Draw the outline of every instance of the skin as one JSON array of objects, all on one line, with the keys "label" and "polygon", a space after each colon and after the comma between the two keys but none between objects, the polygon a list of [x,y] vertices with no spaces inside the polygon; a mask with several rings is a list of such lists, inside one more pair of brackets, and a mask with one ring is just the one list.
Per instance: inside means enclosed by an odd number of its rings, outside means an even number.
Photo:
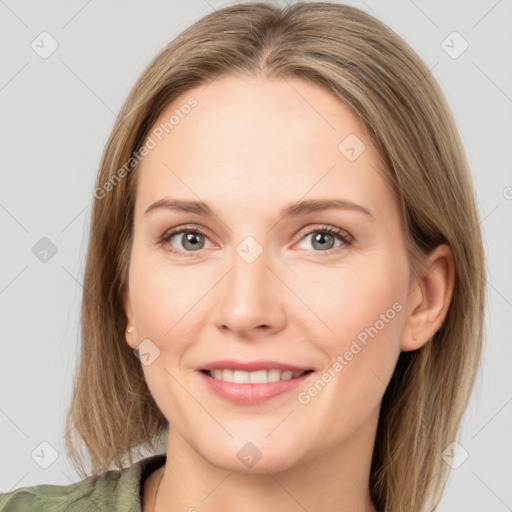
[{"label": "skin", "polygon": [[[319,86],[299,79],[225,76],[185,92],[163,111],[155,125],[165,121],[193,95],[199,104],[143,158],[139,170],[129,280],[122,296],[131,333],[125,335],[129,347],[135,348],[148,337],[161,354],[143,370],[154,399],[170,424],[165,472],[158,491],[155,510],[248,511],[376,511],[369,494],[369,473],[381,400],[401,351],[416,350],[429,340],[443,322],[453,291],[453,261],[448,247],[440,246],[430,254],[425,275],[414,277],[410,271],[398,201],[379,168],[377,153],[366,135],[363,125],[338,98]],[[204,363],[227,358],[247,361],[269,359],[316,369],[300,388],[255,405],[236,405],[209,391],[197,371]],[[347,350],[365,328],[373,325],[396,303],[402,307],[368,342],[307,405],[297,401],[298,392],[306,390]],[[346,199],[370,209],[374,218],[350,209],[318,211],[294,218],[278,218],[282,207],[303,199]],[[144,215],[147,207],[164,197],[205,201],[215,213],[214,218],[162,209]],[[367,147],[355,161],[349,161],[337,147],[348,134],[355,134]],[[248,235],[254,238],[264,251],[253,263],[247,263],[235,250]],[[162,245],[157,242],[171,229],[186,225],[207,232],[190,245],[181,233]],[[339,227],[352,236],[350,245],[327,235],[323,246],[312,239],[324,225]],[[157,470],[144,483],[143,512],[151,511],[161,471]],[[241,463],[236,453],[250,440],[262,453],[261,459],[250,468]],[[168,251],[171,246],[183,256]]]}]

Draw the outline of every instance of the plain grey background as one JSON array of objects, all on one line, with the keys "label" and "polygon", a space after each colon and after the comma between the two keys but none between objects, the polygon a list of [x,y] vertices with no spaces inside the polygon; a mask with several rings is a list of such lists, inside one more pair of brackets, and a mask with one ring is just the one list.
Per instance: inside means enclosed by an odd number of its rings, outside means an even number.
[{"label": "plain grey background", "polygon": [[[57,2],[0,0],[2,62],[0,84],[2,162],[0,197],[2,248],[0,271],[1,356],[0,437],[0,492],[43,483],[65,485],[79,480],[63,448],[64,425],[78,345],[79,307],[93,187],[100,157],[119,108],[144,67],[163,46],[193,22],[214,9],[236,2],[196,0],[187,2],[74,0]],[[439,511],[500,512],[512,509],[512,346],[510,334],[512,307],[512,155],[512,0],[467,1],[371,0],[347,2],[378,17],[396,31],[418,52],[442,87],[452,109],[465,146],[475,182],[488,262],[485,350],[476,387],[462,425],[456,459]]]}]

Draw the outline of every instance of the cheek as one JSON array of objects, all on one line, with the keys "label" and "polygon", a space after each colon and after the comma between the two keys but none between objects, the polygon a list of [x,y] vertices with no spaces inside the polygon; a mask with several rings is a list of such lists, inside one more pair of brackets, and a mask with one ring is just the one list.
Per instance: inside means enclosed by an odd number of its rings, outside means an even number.
[{"label": "cheek", "polygon": [[[175,266],[171,269],[161,260],[141,252],[133,251],[130,272],[130,291],[134,320],[137,327],[137,344],[148,338],[156,347],[151,349],[159,353],[150,364],[142,366],[146,381],[153,397],[159,408],[171,423],[175,423],[177,411],[184,411],[184,404],[189,403],[190,397],[182,386],[184,376],[181,372],[187,352],[196,340],[199,327],[194,327],[197,315],[199,301],[206,291],[199,283],[194,283],[192,272]],[[200,411],[186,406],[188,420],[200,419]]]},{"label": "cheek", "polygon": [[[190,331],[194,316],[193,309],[200,301],[205,292],[199,278],[194,281],[194,276],[187,267],[166,266],[164,258],[145,255],[141,252],[134,251],[130,269],[130,283],[131,299],[135,321],[140,338],[150,338],[158,347],[163,348],[164,344],[178,350],[185,330]],[[173,338],[173,344],[168,343]]]},{"label": "cheek", "polygon": [[337,269],[325,268],[318,272],[313,283],[310,277],[304,280],[304,289],[298,293],[306,293],[306,280],[308,289],[308,305],[320,320],[315,322],[314,342],[324,355],[325,369],[330,371],[324,380],[329,380],[327,396],[333,393],[328,401],[342,402],[349,408],[358,407],[362,400],[366,400],[369,407],[376,405],[392,374],[399,355],[408,285],[407,261],[394,254],[383,252],[365,260],[364,264],[355,264]]},{"label": "cheek", "polygon": [[315,271],[304,272],[298,271],[293,279],[295,291],[299,297],[304,297],[309,309],[308,315],[316,321],[318,331],[315,339],[319,341],[324,352],[336,354],[350,344],[350,341],[357,338],[364,343],[365,337],[372,339],[368,331],[382,339],[399,341],[397,337],[401,330],[402,322],[400,312],[404,308],[408,282],[407,263],[402,257],[399,262],[396,256],[383,251],[366,258],[336,268],[319,266]]},{"label": "cheek", "polygon": [[[322,279],[315,282],[308,297],[322,321],[316,334],[317,346],[325,355],[325,366],[320,373],[319,378],[300,398],[299,402],[305,405],[305,410],[311,412],[314,408],[316,416],[323,417],[333,425],[333,431],[352,431],[377,408],[396,365],[400,352],[400,342],[404,318],[408,279],[407,264],[406,260],[391,254],[375,254],[373,260],[367,259],[364,265],[352,265],[333,272],[332,268],[325,271]],[[325,286],[319,286],[322,280]]]}]

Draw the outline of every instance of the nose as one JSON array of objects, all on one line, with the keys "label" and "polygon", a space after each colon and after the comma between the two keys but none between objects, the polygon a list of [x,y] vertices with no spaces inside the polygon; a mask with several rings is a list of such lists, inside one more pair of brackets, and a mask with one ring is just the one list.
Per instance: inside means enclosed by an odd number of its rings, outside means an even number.
[{"label": "nose", "polygon": [[282,281],[286,281],[283,276],[277,277],[278,271],[269,256],[269,251],[264,251],[253,261],[242,251],[234,253],[230,270],[219,285],[218,298],[218,305],[215,317],[216,324],[219,329],[232,332],[236,338],[253,339],[259,337],[267,337],[283,329],[286,321],[285,308],[287,297],[286,291]]}]

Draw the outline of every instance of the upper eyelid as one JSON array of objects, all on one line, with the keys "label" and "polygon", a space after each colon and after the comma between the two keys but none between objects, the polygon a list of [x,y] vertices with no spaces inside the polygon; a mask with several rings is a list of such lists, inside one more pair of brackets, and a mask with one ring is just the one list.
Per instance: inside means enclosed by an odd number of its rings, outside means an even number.
[{"label": "upper eyelid", "polygon": [[209,238],[210,236],[207,229],[201,226],[202,227],[190,226],[186,225],[180,227],[172,228],[164,232],[161,238],[165,238],[188,232],[197,232]]},{"label": "upper eyelid", "polygon": [[[302,228],[298,233],[300,237],[298,241],[300,241],[305,237],[310,235],[315,232],[322,232],[328,230],[332,230],[332,235],[342,239],[346,243],[352,243],[354,239],[351,233],[343,228],[329,224],[318,224],[315,226]],[[203,226],[198,227],[194,225],[185,225],[180,227],[172,228],[164,233],[161,238],[164,239],[169,239],[177,235],[183,234],[185,232],[197,232],[210,239],[207,228],[201,227]]]},{"label": "upper eyelid", "polygon": [[321,224],[316,227],[309,227],[301,229],[298,233],[303,236],[301,237],[308,236],[314,232],[318,232],[331,231],[332,236],[337,235],[346,238],[350,241],[354,240],[352,236],[348,231],[343,228],[327,224]]}]

